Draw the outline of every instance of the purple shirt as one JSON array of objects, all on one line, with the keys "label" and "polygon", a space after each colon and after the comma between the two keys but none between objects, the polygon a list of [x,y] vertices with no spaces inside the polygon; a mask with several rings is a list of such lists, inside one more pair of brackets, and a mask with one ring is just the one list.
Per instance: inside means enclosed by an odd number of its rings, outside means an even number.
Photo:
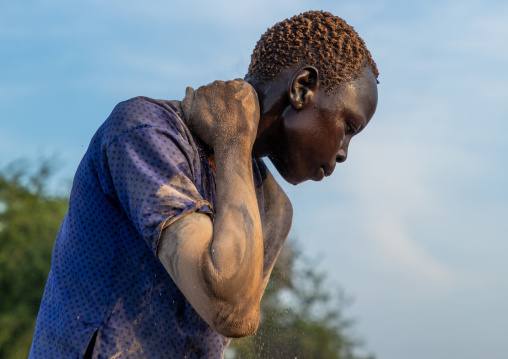
[{"label": "purple shirt", "polygon": [[[197,140],[185,125],[179,102],[138,97],[118,104],[96,133],[78,168],[73,183],[68,212],[57,236],[53,251],[52,265],[41,304],[29,359],[82,358],[92,337],[96,333],[95,351],[99,358],[222,358],[230,340],[209,327],[195,311],[174,283],[158,259],[156,253],[162,230],[182,216],[194,212],[206,213],[213,219],[215,201],[215,174]],[[266,176],[266,168],[261,160],[255,159],[253,165],[257,196],[260,202],[263,198],[261,182]]]}]

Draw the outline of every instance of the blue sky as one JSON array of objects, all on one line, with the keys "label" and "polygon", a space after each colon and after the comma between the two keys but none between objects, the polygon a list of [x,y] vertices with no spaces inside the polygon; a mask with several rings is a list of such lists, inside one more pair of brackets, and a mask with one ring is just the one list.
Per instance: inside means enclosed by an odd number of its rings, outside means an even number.
[{"label": "blue sky", "polygon": [[296,187],[284,185],[296,208],[292,234],[308,254],[322,258],[320,267],[357,299],[348,314],[358,319],[356,330],[380,359],[505,358],[508,351],[508,262],[505,257],[508,252],[508,162],[508,90],[508,3],[500,1],[266,1],[245,2],[196,0],[191,2],[113,0],[72,2],[49,1],[0,2],[0,166],[15,158],[57,154],[62,164],[60,176],[70,179],[95,130],[105,120],[117,102],[139,95],[170,99],[182,99],[186,85],[197,86],[216,80],[244,77],[254,44],[266,28],[285,18],[310,9],[324,9],[346,19],[361,34],[380,69],[379,106],[370,126],[351,143],[348,161],[337,168],[333,176],[320,183],[306,183]]}]

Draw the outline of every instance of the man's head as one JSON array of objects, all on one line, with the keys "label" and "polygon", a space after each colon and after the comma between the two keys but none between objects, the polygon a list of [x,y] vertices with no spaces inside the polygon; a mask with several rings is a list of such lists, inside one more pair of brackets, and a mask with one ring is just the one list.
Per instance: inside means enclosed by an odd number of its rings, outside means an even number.
[{"label": "man's head", "polygon": [[344,20],[327,12],[319,11],[309,11],[285,20],[276,24],[262,35],[251,56],[251,62],[246,77],[258,83],[266,83],[284,70],[300,65],[308,65],[313,66],[320,72],[319,85],[329,91],[336,87],[341,83],[359,78],[362,67],[370,66],[377,79],[378,73],[377,67],[363,41],[358,35],[352,26],[348,25]]},{"label": "man's head", "polygon": [[259,99],[261,115],[256,142],[253,151],[255,155],[268,156],[285,179],[293,185],[309,179],[319,180],[333,172],[336,163],[345,161],[350,140],[366,126],[374,114],[377,104],[377,67],[363,41],[345,21],[326,12],[311,11],[280,22],[266,32],[257,43],[246,78],[256,89]]}]

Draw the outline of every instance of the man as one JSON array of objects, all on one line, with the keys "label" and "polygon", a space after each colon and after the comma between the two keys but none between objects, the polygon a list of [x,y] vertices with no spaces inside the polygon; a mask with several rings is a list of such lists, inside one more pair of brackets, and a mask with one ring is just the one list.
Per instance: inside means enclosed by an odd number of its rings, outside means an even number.
[{"label": "man", "polygon": [[94,136],[75,176],[68,212],[55,242],[53,261],[37,323],[29,358],[222,358],[231,338],[253,334],[258,326],[260,301],[279,251],[290,229],[292,214],[291,203],[259,158],[268,157],[288,183],[297,184],[309,179],[318,181],[332,173],[337,162],[345,162],[350,140],[368,124],[377,106],[377,69],[365,45],[353,29],[341,19],[324,12],[310,11],[277,24],[263,35],[255,48],[245,81],[214,82],[195,91],[189,87],[183,101],[163,101],[140,97],[120,103]]}]

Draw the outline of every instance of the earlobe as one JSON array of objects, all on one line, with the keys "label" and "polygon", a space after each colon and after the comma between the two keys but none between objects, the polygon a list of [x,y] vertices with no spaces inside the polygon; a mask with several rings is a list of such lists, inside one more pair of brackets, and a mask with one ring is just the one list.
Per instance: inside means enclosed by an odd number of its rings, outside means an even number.
[{"label": "earlobe", "polygon": [[311,100],[318,88],[319,82],[318,80],[319,74],[318,70],[312,66],[305,66],[298,69],[294,74],[289,84],[288,93],[290,103],[294,109],[299,110],[305,107]]}]

